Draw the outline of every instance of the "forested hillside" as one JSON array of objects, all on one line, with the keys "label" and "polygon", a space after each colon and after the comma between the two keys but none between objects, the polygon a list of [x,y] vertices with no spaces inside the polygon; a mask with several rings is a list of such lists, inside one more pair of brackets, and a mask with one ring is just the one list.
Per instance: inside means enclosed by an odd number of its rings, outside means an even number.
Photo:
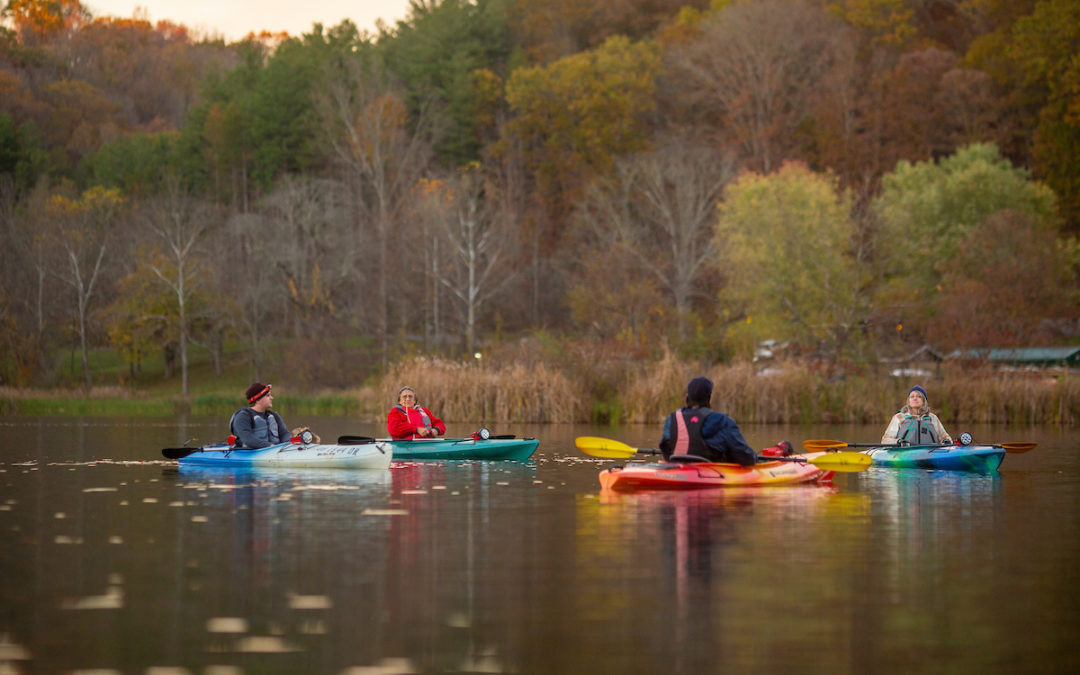
[{"label": "forested hillside", "polygon": [[540,343],[533,356],[575,348],[595,356],[649,359],[671,352],[709,363],[749,358],[756,343],[771,338],[828,362],[872,363],[928,343],[939,349],[1069,343],[1077,336],[1080,182],[1080,2],[1066,0],[417,0],[408,19],[369,35],[348,22],[295,36],[262,34],[231,44],[192,35],[183,25],[93,16],[76,0],[7,0],[0,40],[0,237],[7,262],[0,267],[0,386],[53,385],[75,364],[80,382],[99,383],[91,355],[106,348],[122,355],[134,377],[143,359],[162,356],[185,394],[192,357],[245,362],[252,378],[291,371],[325,387],[359,382],[410,354],[454,356]]}]

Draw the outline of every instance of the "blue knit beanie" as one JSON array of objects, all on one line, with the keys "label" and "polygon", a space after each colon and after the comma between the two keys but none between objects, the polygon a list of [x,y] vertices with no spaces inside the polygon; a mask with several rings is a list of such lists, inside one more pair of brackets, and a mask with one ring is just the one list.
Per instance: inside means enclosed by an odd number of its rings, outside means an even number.
[{"label": "blue knit beanie", "polygon": [[928,396],[926,390],[921,386],[916,384],[908,391],[908,396],[910,396],[910,393],[917,391],[924,397],[924,401],[928,402]]}]

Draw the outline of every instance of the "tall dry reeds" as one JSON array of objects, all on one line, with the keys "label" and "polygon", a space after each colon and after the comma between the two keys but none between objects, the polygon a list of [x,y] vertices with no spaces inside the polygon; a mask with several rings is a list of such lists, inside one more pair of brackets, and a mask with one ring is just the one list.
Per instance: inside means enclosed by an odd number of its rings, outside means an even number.
[{"label": "tall dry reeds", "polygon": [[542,363],[531,365],[515,362],[490,367],[435,358],[419,357],[392,366],[377,390],[387,409],[396,402],[399,389],[406,385],[415,389],[419,402],[444,420],[482,424],[514,422],[569,423],[587,419],[588,413],[580,386],[558,369]]},{"label": "tall dry reeds", "polygon": [[658,361],[625,360],[616,367],[580,368],[580,358],[569,358],[567,365],[514,361],[484,367],[436,359],[419,358],[396,365],[377,389],[389,408],[400,386],[408,383],[443,419],[480,422],[576,422],[659,423],[683,402],[686,383],[694,376],[705,375],[715,382],[712,408],[728,413],[741,423],[883,423],[905,403],[910,386],[919,383],[928,389],[932,407],[946,423],[1077,424],[1080,420],[1080,380],[1068,377],[944,366],[936,375],[915,380],[865,372],[842,376],[820,372],[815,364],[798,361],[772,362],[767,368],[747,362],[706,366],[666,353]]}]

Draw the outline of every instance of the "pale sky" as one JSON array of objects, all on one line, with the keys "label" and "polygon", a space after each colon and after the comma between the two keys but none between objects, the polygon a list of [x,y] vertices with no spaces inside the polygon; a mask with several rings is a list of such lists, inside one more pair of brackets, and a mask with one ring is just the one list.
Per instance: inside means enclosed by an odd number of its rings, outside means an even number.
[{"label": "pale sky", "polygon": [[408,0],[82,0],[81,4],[96,17],[110,16],[120,18],[132,18],[137,7],[149,14],[146,18],[153,24],[160,20],[169,20],[204,33],[211,32],[222,35],[227,41],[234,41],[253,31],[287,32],[294,37],[310,31],[314,23],[320,22],[326,30],[348,17],[361,30],[375,31],[375,21],[380,18],[391,25],[408,14]]}]

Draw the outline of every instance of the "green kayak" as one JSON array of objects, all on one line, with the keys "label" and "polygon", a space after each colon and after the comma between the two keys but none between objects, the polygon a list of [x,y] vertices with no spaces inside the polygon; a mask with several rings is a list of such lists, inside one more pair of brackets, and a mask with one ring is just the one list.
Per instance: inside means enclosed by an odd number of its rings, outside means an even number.
[{"label": "green kayak", "polygon": [[380,439],[376,441],[380,448],[392,452],[393,461],[426,460],[528,460],[537,448],[539,441],[534,438],[498,437],[494,436],[487,439],[461,438],[445,438],[401,440]]}]

